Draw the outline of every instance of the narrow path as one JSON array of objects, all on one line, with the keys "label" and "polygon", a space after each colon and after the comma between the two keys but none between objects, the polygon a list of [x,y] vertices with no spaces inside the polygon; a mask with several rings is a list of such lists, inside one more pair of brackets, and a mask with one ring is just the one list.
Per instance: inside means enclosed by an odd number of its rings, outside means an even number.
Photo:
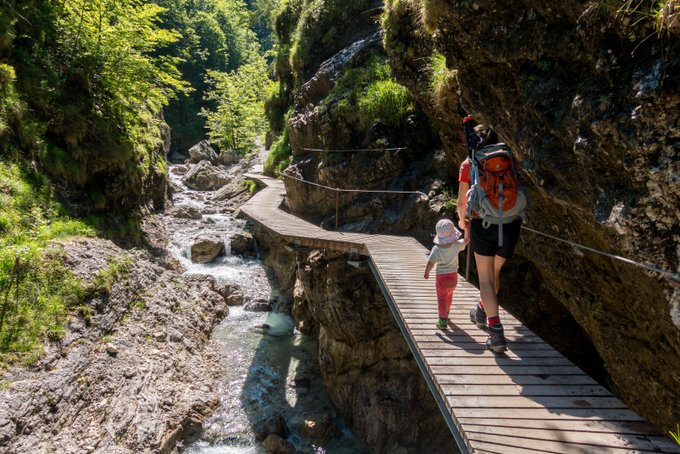
[{"label": "narrow path", "polygon": [[275,233],[292,245],[360,254],[366,257],[401,330],[462,452],[486,453],[545,452],[565,453],[680,452],[680,448],[668,438],[656,435],[652,427],[622,402],[508,313],[501,309],[509,350],[505,355],[495,355],[485,349],[486,332],[471,324],[467,312],[476,300],[479,291],[459,275],[449,329],[442,331],[436,328],[437,309],[434,283],[421,278],[429,251],[413,238],[407,237],[326,231],[279,209],[286,192],[281,181],[253,173],[244,176],[262,182],[266,186],[239,210],[242,214]]}]

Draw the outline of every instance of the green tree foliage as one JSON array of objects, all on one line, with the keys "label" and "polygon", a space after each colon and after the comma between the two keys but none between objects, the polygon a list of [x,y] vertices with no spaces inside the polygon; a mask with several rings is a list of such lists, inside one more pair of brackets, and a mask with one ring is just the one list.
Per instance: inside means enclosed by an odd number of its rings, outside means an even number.
[{"label": "green tree foliage", "polygon": [[144,3],[138,0],[85,0],[81,1],[64,1],[61,6],[57,27],[60,57],[65,59],[69,71],[78,71],[88,84],[95,105],[110,105],[112,113],[122,120],[124,127],[134,127],[137,123],[140,109],[158,111],[178,91],[186,90],[187,86],[176,67],[179,58],[161,55],[157,52],[180,38],[177,32],[159,28],[157,24],[159,15],[163,10],[159,5]]},{"label": "green tree foliage", "polygon": [[[162,143],[163,124],[161,109],[175,93],[188,88],[176,68],[177,58],[164,56],[161,52],[165,46],[177,39],[176,33],[158,28],[159,6],[136,0],[108,1],[104,0],[52,1],[27,0],[20,3],[0,2],[0,12],[13,18],[7,30],[0,32],[5,37],[1,63],[13,67],[16,75],[12,105],[13,119],[5,154],[21,155],[35,160],[64,187],[101,193],[104,199],[100,209],[133,212],[153,178],[162,184],[164,160],[158,153]],[[81,209],[92,210],[92,205]]]},{"label": "green tree foliage", "polygon": [[254,145],[255,137],[266,129],[266,119],[264,113],[264,101],[274,88],[274,83],[269,79],[268,65],[263,57],[256,54],[251,57],[251,61],[243,65],[237,70],[226,73],[214,71],[209,72],[209,76],[213,81],[213,89],[209,93],[208,97],[216,102],[217,106],[215,111],[204,110],[202,114],[206,117],[210,139],[222,149],[233,149],[242,152],[246,152]]},{"label": "green tree foliage", "polygon": [[266,36],[262,37],[255,32],[256,26],[254,21],[264,21],[268,15],[267,11],[259,11],[260,7],[269,8],[268,1],[259,2],[250,7],[241,0],[210,0],[200,1],[178,0],[154,0],[160,5],[165,6],[168,10],[164,13],[165,27],[177,29],[183,37],[170,49],[170,54],[182,57],[184,61],[180,66],[183,77],[196,90],[188,95],[181,95],[171,102],[166,112],[166,118],[172,129],[172,148],[182,152],[203,138],[206,133],[205,117],[199,114],[201,109],[216,110],[215,97],[208,94],[211,79],[208,75],[210,71],[224,72],[235,71],[248,60],[250,55],[260,47],[259,40],[269,42],[273,40],[267,26],[258,30]]}]

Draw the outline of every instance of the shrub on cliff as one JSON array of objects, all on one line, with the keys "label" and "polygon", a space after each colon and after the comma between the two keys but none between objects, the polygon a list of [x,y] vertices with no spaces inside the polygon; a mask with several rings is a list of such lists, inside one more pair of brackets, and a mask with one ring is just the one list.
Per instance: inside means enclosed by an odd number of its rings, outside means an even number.
[{"label": "shrub on cliff", "polygon": [[0,366],[10,360],[18,358],[29,361],[36,356],[36,349],[44,338],[58,339],[62,335],[66,319],[67,309],[80,300],[83,293],[83,287],[73,275],[65,270],[57,249],[48,250],[47,245],[51,240],[74,235],[91,235],[94,231],[82,222],[68,218],[54,197],[50,186],[45,178],[27,166],[0,162]]},{"label": "shrub on cliff", "polygon": [[373,124],[377,122],[393,127],[398,126],[405,118],[408,112],[414,108],[415,104],[409,92],[406,88],[392,80],[389,66],[379,56],[373,56],[362,66],[354,68],[346,69],[324,101],[325,105],[329,106],[330,128],[347,129],[354,131],[364,131]]}]

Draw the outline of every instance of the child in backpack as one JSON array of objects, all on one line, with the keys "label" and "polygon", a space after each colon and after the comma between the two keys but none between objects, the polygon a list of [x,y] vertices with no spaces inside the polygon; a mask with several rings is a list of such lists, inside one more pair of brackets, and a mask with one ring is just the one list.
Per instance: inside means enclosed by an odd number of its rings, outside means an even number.
[{"label": "child in backpack", "polygon": [[453,222],[448,219],[441,219],[436,225],[436,235],[434,239],[435,244],[430,252],[424,273],[424,278],[429,279],[431,270],[436,267],[436,288],[439,318],[436,324],[437,328],[444,330],[448,324],[448,317],[452,301],[452,297],[458,281],[458,253],[465,248],[465,242],[460,231],[456,229]]}]

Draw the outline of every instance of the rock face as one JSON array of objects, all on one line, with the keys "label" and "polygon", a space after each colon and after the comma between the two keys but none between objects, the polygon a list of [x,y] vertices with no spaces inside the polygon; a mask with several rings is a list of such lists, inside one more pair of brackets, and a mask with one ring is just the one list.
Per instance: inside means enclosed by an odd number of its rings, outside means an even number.
[{"label": "rock face", "polygon": [[[295,106],[288,125],[294,155],[286,173],[329,189],[286,178],[287,208],[299,216],[333,229],[338,221],[341,230],[413,235],[429,247],[433,226],[442,216],[457,217],[449,194],[456,194],[457,169],[467,152],[459,140],[461,117],[470,113],[495,128],[503,142],[510,144],[524,167],[531,200],[526,227],[515,255],[504,269],[500,297],[503,305],[532,329],[615,392],[626,404],[665,432],[680,419],[680,289],[669,284],[662,276],[539,234],[545,234],[675,272],[680,266],[680,197],[678,147],[680,112],[680,96],[677,28],[668,31],[670,40],[654,34],[653,24],[631,20],[629,16],[600,2],[562,2],[558,5],[524,1],[504,4],[492,1],[454,2],[435,1],[389,2],[382,19],[384,52],[397,79],[408,88],[420,107],[397,132],[378,124],[359,131],[348,122],[335,129],[328,108],[341,100],[328,98],[335,81],[324,62],[339,62],[330,51],[296,73]],[[303,148],[365,148],[369,134],[384,138],[386,143],[408,147],[400,152],[310,153]],[[336,194],[332,187],[372,190],[393,189],[424,192],[428,197],[365,193]],[[382,50],[376,47],[342,63],[344,72],[366,63],[367,54],[382,55]],[[328,298],[307,286],[295,283],[312,307]],[[302,319],[304,326],[326,337],[318,316]],[[438,141],[431,137],[428,122],[436,126]],[[353,43],[363,42],[368,34],[356,34]],[[328,354],[327,367],[341,358]]]},{"label": "rock face", "polygon": [[[306,252],[288,252],[281,241],[257,228],[255,234],[261,247],[265,263],[274,270],[283,294],[294,297],[292,313],[301,332],[319,337],[319,361],[325,384],[334,403],[364,441],[377,453],[403,452],[408,453],[433,452],[440,453],[455,452],[455,443],[370,270],[355,268],[347,264],[347,255],[316,251]],[[308,420],[306,430],[322,439],[332,430],[322,416]]]},{"label": "rock face", "polygon": [[241,232],[231,235],[229,238],[230,242],[230,246],[232,254],[245,255],[243,256],[252,255],[252,252],[254,244],[253,238],[251,234],[246,232]]},{"label": "rock face", "polygon": [[[476,115],[496,128],[502,140],[511,145],[524,165],[533,202],[528,212],[531,229],[676,272],[680,263],[680,197],[678,149],[680,102],[677,40],[649,39],[652,24],[629,25],[624,12],[613,10],[596,3],[561,2],[559,6],[526,2],[507,4],[476,0],[473,10],[435,1],[415,5],[415,12],[398,3],[388,12],[394,24],[419,16],[424,26],[414,33],[402,28],[388,28],[387,47],[397,74],[411,88],[419,82],[404,50],[410,48],[408,33],[416,34],[415,54],[436,51],[445,56],[449,71],[455,71],[457,82],[441,92],[451,106],[459,103],[465,110],[430,103],[429,112],[443,124],[459,124],[461,110]],[[564,340],[569,334],[554,327],[571,318],[589,340],[604,364],[603,376],[628,405],[666,431],[680,416],[680,330],[670,314],[678,293],[661,276],[525,231],[518,255],[510,264],[501,296],[507,307],[541,335],[554,331]],[[589,353],[565,342],[564,353],[589,366],[582,358]],[[460,146],[442,137],[456,163],[465,156]]]},{"label": "rock face", "polygon": [[177,442],[198,432],[203,421],[220,404],[216,394],[220,365],[216,347],[210,340],[211,329],[228,313],[224,300],[214,289],[214,280],[207,276],[186,277],[153,264],[140,255],[130,255],[105,240],[88,239],[69,242],[63,249],[73,270],[87,282],[97,273],[105,272],[112,261],[129,263],[129,272],[115,281],[109,292],[95,291],[69,323],[66,337],[61,342],[48,345],[45,355],[34,367],[8,370],[2,377],[2,382],[10,387],[0,400],[0,444],[6,453],[45,452],[97,452],[128,453],[149,452],[170,453],[176,448]]}]

